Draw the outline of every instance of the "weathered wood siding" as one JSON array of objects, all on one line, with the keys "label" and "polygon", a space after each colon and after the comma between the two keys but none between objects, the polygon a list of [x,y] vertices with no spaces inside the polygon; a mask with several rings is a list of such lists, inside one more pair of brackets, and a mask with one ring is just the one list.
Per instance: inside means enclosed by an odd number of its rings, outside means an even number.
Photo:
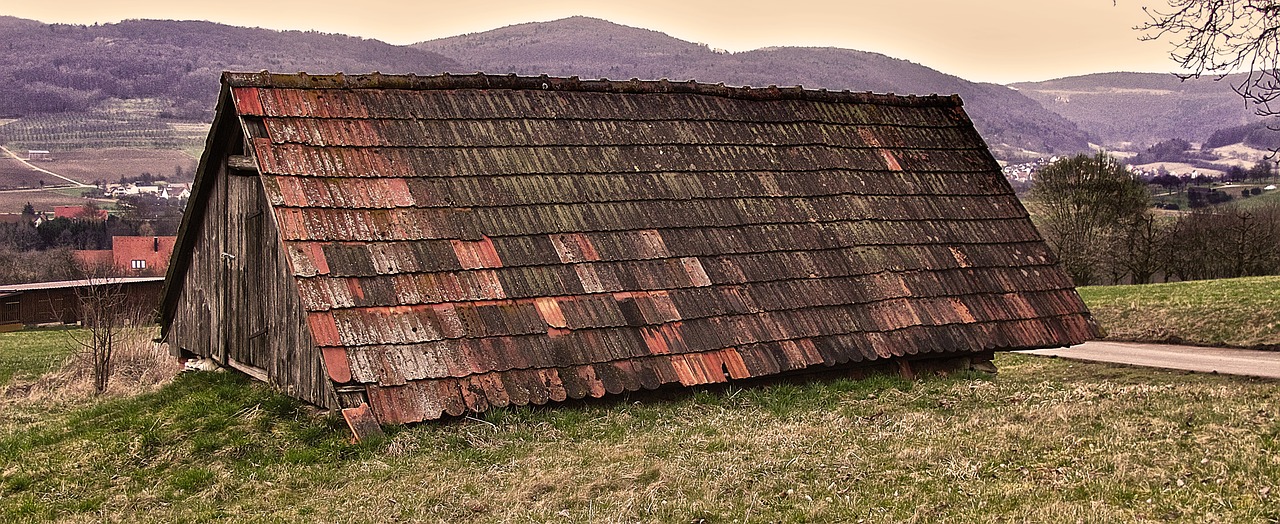
[{"label": "weathered wood siding", "polygon": [[210,189],[203,219],[188,227],[198,227],[191,258],[183,279],[168,341],[184,351],[204,356],[262,378],[290,395],[323,407],[336,407],[337,402],[317,349],[311,341],[294,279],[286,263],[272,214],[267,206],[259,176],[232,172],[226,168],[226,158],[231,151],[239,152],[239,140],[228,140],[227,152],[219,155]]},{"label": "weathered wood siding", "polygon": [[242,222],[246,243],[241,257],[245,265],[243,327],[241,331],[244,358],[253,365],[266,370],[271,383],[289,394],[316,405],[333,408],[338,407],[332,384],[327,377],[320,352],[313,343],[300,299],[300,294],[279,238],[275,217],[267,205],[260,179],[256,177],[239,177],[250,184],[242,192],[251,192],[252,196],[245,195],[247,205],[239,210],[244,213]]},{"label": "weathered wood siding", "polygon": [[209,189],[210,197],[206,200],[202,221],[186,225],[195,230],[185,233],[194,237],[189,264],[183,274],[175,276],[181,279],[180,293],[167,337],[170,347],[225,363],[222,312],[224,307],[220,292],[222,265],[221,255],[224,246],[223,229],[226,199],[226,170],[223,164],[208,167],[214,179]]}]

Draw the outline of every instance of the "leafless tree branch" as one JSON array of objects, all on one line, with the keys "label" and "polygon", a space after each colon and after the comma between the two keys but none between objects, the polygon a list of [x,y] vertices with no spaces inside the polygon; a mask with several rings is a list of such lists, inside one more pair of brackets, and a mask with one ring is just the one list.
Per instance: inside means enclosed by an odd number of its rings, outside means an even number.
[{"label": "leafless tree branch", "polygon": [[1235,73],[1243,74],[1240,80],[1231,82],[1233,89],[1245,99],[1259,116],[1280,116],[1280,32],[1280,2],[1272,0],[1169,0],[1168,11],[1143,8],[1151,20],[1137,28],[1143,32],[1142,40],[1171,40],[1174,47],[1169,56],[1184,70],[1178,76],[1184,79],[1215,76],[1218,80]]}]

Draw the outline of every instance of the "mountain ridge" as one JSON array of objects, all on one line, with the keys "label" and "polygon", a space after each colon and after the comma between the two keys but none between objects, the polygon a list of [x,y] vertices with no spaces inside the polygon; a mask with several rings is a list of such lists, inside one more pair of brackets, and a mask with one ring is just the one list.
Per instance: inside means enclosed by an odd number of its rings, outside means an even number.
[{"label": "mountain ridge", "polygon": [[1148,145],[1159,141],[1176,138],[1200,143],[1220,129],[1257,123],[1260,119],[1231,88],[1231,83],[1239,81],[1243,75],[1231,75],[1220,80],[1210,77],[1183,80],[1172,74],[1154,73],[1106,72],[1062,78],[1038,82],[1022,82],[1009,85],[1050,110],[1061,115],[1106,144],[1112,145],[1130,142]]},{"label": "mountain ridge", "polygon": [[877,53],[829,47],[803,47],[777,46],[733,53],[719,52],[703,44],[684,41],[657,31],[631,27],[599,19],[579,16],[546,22],[534,22],[410,44],[414,47],[447,56],[466,68],[493,73],[544,74],[621,79],[633,78],[685,80],[736,85],[766,86],[771,85],[915,94],[960,94],[974,123],[992,147],[1008,156],[1026,150],[1048,153],[1087,150],[1089,137],[1074,124],[1014,90],[1000,85],[972,82],[918,64]]},{"label": "mountain ridge", "polygon": [[208,121],[217,95],[219,73],[224,70],[310,70],[314,73],[377,70],[388,72],[437,72],[457,67],[450,59],[428,52],[369,39],[323,33],[247,28],[201,21],[133,20],[91,26],[31,23],[12,17],[0,20],[0,42],[5,42],[8,52],[0,54],[0,84],[12,88],[0,101],[0,117],[86,110],[108,99],[163,99],[172,104],[168,114],[177,118]]},{"label": "mountain ridge", "polygon": [[128,106],[111,100],[148,100],[149,107],[164,106],[163,117],[207,122],[215,102],[219,72],[224,70],[326,73],[416,73],[469,72],[539,74],[587,78],[696,80],[700,82],[758,86],[774,85],[905,94],[960,94],[975,126],[1000,158],[1070,153],[1089,149],[1090,141],[1107,146],[1148,143],[1175,137],[1199,143],[1217,130],[1257,122],[1228,86],[1206,80],[1182,82],[1166,74],[1112,72],[1002,85],[970,81],[918,64],[873,52],[827,47],[776,46],[730,53],[654,31],[583,16],[520,24],[400,46],[369,39],[311,31],[280,31],[196,21],[132,20],[91,26],[54,24],[0,15],[0,60],[0,81],[10,89],[0,100],[0,117],[83,111],[100,106]]}]

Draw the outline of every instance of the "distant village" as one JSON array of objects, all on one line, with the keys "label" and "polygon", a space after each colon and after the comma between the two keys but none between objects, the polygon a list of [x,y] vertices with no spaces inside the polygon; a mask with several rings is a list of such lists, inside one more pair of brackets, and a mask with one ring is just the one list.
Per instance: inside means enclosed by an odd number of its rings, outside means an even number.
[{"label": "distant village", "polygon": [[[1227,173],[1223,171],[1209,170],[1202,171],[1194,167],[1177,172],[1159,167],[1153,169],[1147,166],[1126,165],[1126,169],[1140,179],[1146,181],[1150,181],[1160,176],[1171,175],[1192,183],[1209,183],[1223,181],[1227,178]],[[1017,187],[1023,186],[1027,187],[1034,182],[1036,172],[1058,161],[1061,157],[1053,156],[1046,158],[1039,158],[1029,162],[1005,165],[1002,169],[1004,176]]]},{"label": "distant village", "polygon": [[190,183],[160,183],[153,185],[142,185],[134,183],[111,183],[101,187],[105,198],[119,198],[127,196],[148,195],[167,200],[174,199],[189,199],[190,193]]}]

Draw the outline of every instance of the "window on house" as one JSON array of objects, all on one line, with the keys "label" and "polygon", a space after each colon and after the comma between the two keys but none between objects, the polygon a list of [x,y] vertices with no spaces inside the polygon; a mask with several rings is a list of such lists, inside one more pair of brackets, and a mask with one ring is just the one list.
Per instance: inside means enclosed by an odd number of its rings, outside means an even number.
[{"label": "window on house", "polygon": [[131,268],[135,270],[139,270],[146,269],[146,260],[131,260]]}]

